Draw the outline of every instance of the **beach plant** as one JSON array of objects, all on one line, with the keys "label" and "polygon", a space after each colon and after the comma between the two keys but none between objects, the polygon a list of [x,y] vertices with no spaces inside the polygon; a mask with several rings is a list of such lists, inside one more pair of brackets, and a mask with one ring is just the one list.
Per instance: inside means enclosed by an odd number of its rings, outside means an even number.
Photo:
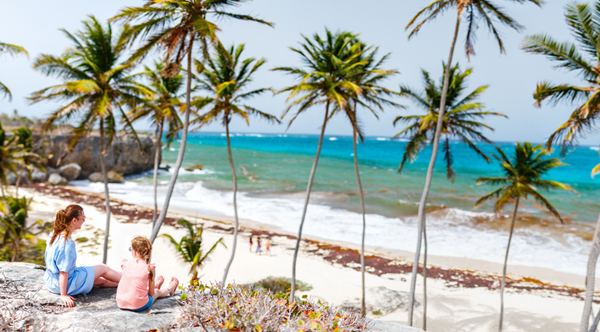
[{"label": "beach plant", "polygon": [[309,332],[326,332],[359,331],[368,330],[372,327],[372,323],[359,315],[320,301],[315,302],[304,295],[302,299],[294,302],[287,301],[285,293],[274,294],[265,290],[255,289],[251,286],[243,286],[235,284],[230,284],[223,288],[218,284],[202,284],[195,283],[184,288],[181,298],[181,326],[185,328],[202,326],[204,330],[219,329],[230,331],[238,331],[259,332],[263,331],[286,332],[304,331]]},{"label": "beach plant", "polygon": [[215,19],[228,18],[246,21],[252,21],[270,26],[274,24],[249,15],[228,12],[248,0],[182,0],[154,1],[146,1],[145,6],[137,7],[126,7],[116,16],[110,19],[130,23],[135,22],[129,30],[128,39],[130,45],[142,38],[141,46],[132,53],[131,61],[140,61],[153,49],[158,48],[164,51],[164,61],[166,65],[161,75],[173,76],[179,73],[181,63],[187,55],[186,88],[186,101],[180,148],[172,176],[168,186],[162,210],[153,228],[149,241],[154,241],[166,217],[170,201],[179,172],[182,165],[186,147],[191,106],[192,74],[192,60],[195,41],[199,43],[205,59],[208,58],[209,45],[218,41],[216,33],[221,29],[214,23]]},{"label": "beach plant", "polygon": [[382,66],[391,54],[388,53],[379,58],[377,57],[378,47],[368,46],[357,39],[353,42],[359,43],[360,47],[355,50],[359,57],[358,62],[364,64],[356,67],[353,73],[349,76],[351,81],[357,86],[359,93],[350,95],[351,99],[343,113],[351,124],[353,133],[353,145],[354,167],[358,188],[361,206],[362,224],[361,251],[360,256],[362,288],[362,315],[366,317],[366,304],[365,259],[364,250],[365,246],[366,224],[366,215],[363,192],[358,163],[357,144],[359,140],[364,144],[364,136],[358,115],[358,106],[362,107],[378,118],[377,112],[384,112],[384,106],[402,107],[388,98],[398,93],[381,86],[381,82],[398,73],[396,69],[382,69]]},{"label": "beach plant", "polygon": [[[557,84],[547,81],[538,82],[533,96],[537,106],[541,107],[543,102],[547,101],[554,106],[561,102],[576,106],[567,120],[552,133],[546,143],[547,148],[551,149],[553,145],[559,145],[562,157],[578,144],[578,140],[596,131],[598,122],[600,118],[600,72],[597,65],[600,54],[600,45],[597,40],[600,33],[600,1],[596,1],[591,4],[573,2],[565,7],[565,18],[574,41],[560,42],[546,34],[539,34],[527,36],[522,43],[521,47],[528,53],[543,55],[555,63],[555,67],[576,73],[583,81],[581,85],[575,85],[567,83]],[[600,219],[599,217],[595,230],[587,266],[585,303],[580,325],[580,331],[587,332],[592,309],[593,294],[595,289],[595,274],[598,257],[600,253]],[[600,164],[592,169],[592,177],[600,172]],[[595,330],[600,320],[596,320],[591,330]]]},{"label": "beach plant", "polygon": [[[29,56],[27,51],[22,47],[17,45],[1,42],[0,43],[0,57],[4,54],[13,55],[11,56],[23,54]],[[13,98],[11,92],[6,85],[0,82],[0,94],[4,97],[8,97],[9,101]]]},{"label": "beach plant", "polygon": [[145,72],[139,73],[149,81],[147,85],[153,94],[144,102],[134,109],[130,111],[128,115],[133,123],[145,118],[151,122],[152,126],[156,128],[156,136],[153,180],[154,194],[154,208],[152,221],[152,225],[155,225],[157,219],[158,203],[157,197],[158,177],[158,170],[160,162],[163,134],[166,127],[167,131],[166,136],[168,147],[177,136],[182,124],[179,114],[183,110],[183,106],[181,89],[184,83],[181,73],[170,76],[160,75],[167,64],[160,62],[154,62],[154,69],[145,65]]},{"label": "beach plant", "polygon": [[202,247],[203,243],[202,235],[203,236],[204,224],[193,225],[188,221],[184,219],[180,219],[176,222],[187,230],[187,235],[183,236],[178,243],[170,234],[161,234],[160,237],[165,237],[172,243],[181,259],[185,262],[191,264],[189,273],[196,281],[198,278],[198,271],[204,263],[208,261],[209,257],[220,243],[224,247],[223,238],[221,238],[212,245],[209,250],[206,250]]},{"label": "beach plant", "polygon": [[[465,44],[465,51],[467,58],[475,54],[474,44],[476,40],[476,33],[479,26],[478,22],[483,22],[497,42],[501,53],[505,52],[503,41],[495,25],[500,23],[517,31],[522,30],[522,26],[506,13],[502,8],[495,4],[497,0],[435,0],[418,12],[406,26],[406,30],[410,30],[409,39],[415,36],[425,24],[434,20],[451,8],[455,8],[457,13],[453,37],[448,57],[440,99],[439,115],[443,120],[446,110],[448,91],[450,83],[450,70],[452,66],[452,61],[460,27],[464,18],[467,25]],[[415,291],[421,247],[424,232],[425,214],[425,208],[430,189],[434,167],[439,147],[439,141],[442,130],[443,121],[438,121],[432,145],[432,153],[426,175],[426,179],[418,211],[418,234],[409,293],[408,326],[413,326],[413,315],[415,303]],[[543,0],[504,0],[509,3],[532,3],[541,7]],[[426,329],[426,302],[424,302],[423,328]],[[426,298],[426,292],[423,297]]]},{"label": "beach plant", "polygon": [[2,246],[5,247],[10,243],[12,243],[12,256],[11,261],[15,262],[20,253],[21,243],[24,238],[34,242],[33,234],[34,236],[33,229],[37,226],[42,224],[42,220],[38,220],[27,226],[27,217],[32,198],[27,199],[26,197],[18,198],[10,196],[6,196],[0,203],[0,212],[3,214],[0,217],[0,221],[2,226],[5,230],[3,238]]},{"label": "beach plant", "polygon": [[249,117],[254,116],[270,122],[280,123],[276,116],[271,115],[247,104],[246,100],[273,90],[269,88],[248,89],[252,82],[254,73],[267,61],[263,58],[258,60],[251,58],[244,59],[241,57],[245,47],[244,43],[226,48],[218,42],[213,55],[204,62],[195,60],[197,74],[195,78],[197,85],[194,91],[200,91],[208,94],[208,96],[195,98],[190,105],[198,110],[206,108],[207,110],[191,122],[199,128],[205,125],[218,121],[223,125],[226,134],[228,159],[232,176],[233,186],[234,229],[232,250],[230,258],[225,268],[221,284],[225,285],[227,276],[235,255],[237,245],[239,224],[237,205],[237,178],[231,150],[230,125],[234,117],[238,117],[242,119],[250,126]]},{"label": "beach plant", "polygon": [[29,99],[34,103],[50,100],[56,100],[64,104],[51,114],[44,123],[44,130],[50,130],[55,123],[75,120],[79,123],[72,129],[73,135],[63,156],[76,144],[78,140],[98,126],[100,143],[100,164],[104,182],[106,221],[103,254],[103,264],[107,259],[108,242],[110,227],[110,200],[105,159],[118,128],[116,119],[121,116],[141,147],[134,130],[126,115],[125,110],[134,108],[143,101],[143,97],[151,95],[149,89],[135,81],[135,76],[128,75],[133,68],[131,62],[119,61],[126,50],[125,43],[127,34],[125,30],[114,34],[110,24],[103,26],[94,16],[90,16],[83,24],[83,29],[74,33],[62,30],[73,45],[60,56],[42,54],[34,61],[34,68],[49,76],[54,76],[64,82],[34,92]]},{"label": "beach plant", "polygon": [[317,167],[328,120],[335,114],[335,110],[346,110],[352,96],[356,96],[360,93],[360,89],[352,79],[352,75],[357,73],[356,68],[366,64],[361,57],[363,46],[357,42],[357,35],[346,31],[333,33],[326,29],[324,38],[315,33],[312,39],[302,35],[304,41],[299,48],[290,48],[299,55],[304,65],[303,67],[278,67],[273,69],[293,76],[297,79],[298,83],[281,90],[277,93],[289,93],[287,100],[291,102],[287,109],[283,112],[282,119],[293,109],[297,109],[288,124],[288,129],[297,117],[316,106],[325,106],[324,117],[319,138],[317,150],[307,185],[306,195],[293,258],[292,273],[292,285],[290,298],[294,299],[296,287],[296,265],[303,228],[315,173]]},{"label": "beach plant", "polygon": [[501,148],[496,147],[498,154],[491,154],[498,161],[502,170],[503,176],[495,177],[481,177],[475,182],[479,185],[487,184],[501,187],[483,196],[475,203],[474,208],[487,201],[495,200],[494,210],[497,214],[510,203],[514,203],[514,207],[505,257],[500,292],[501,299],[500,303],[499,326],[499,331],[503,330],[504,294],[508,256],[519,206],[521,200],[531,200],[547,210],[564,224],[563,218],[557,210],[540,192],[555,189],[578,193],[568,185],[555,181],[545,180],[541,178],[554,168],[566,165],[557,158],[550,158],[547,151],[540,145],[534,146],[530,143],[526,142],[522,144],[518,142],[516,146],[513,157],[509,158]]},{"label": "beach plant", "polygon": [[[283,277],[277,277],[269,276],[258,281],[252,284],[256,289],[265,289],[273,294],[288,293],[291,291],[291,278]],[[296,279],[296,286],[298,291],[308,291],[312,290],[312,286],[306,283]]]}]

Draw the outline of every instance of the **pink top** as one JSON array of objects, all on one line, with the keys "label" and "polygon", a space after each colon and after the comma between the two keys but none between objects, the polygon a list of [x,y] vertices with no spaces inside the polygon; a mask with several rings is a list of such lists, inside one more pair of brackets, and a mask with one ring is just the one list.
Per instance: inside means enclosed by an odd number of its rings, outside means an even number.
[{"label": "pink top", "polygon": [[138,309],[144,306],[148,303],[148,288],[149,284],[148,265],[143,259],[136,259],[138,258],[129,260],[123,259],[121,266],[123,273],[117,289],[116,298],[119,308],[126,309]]}]

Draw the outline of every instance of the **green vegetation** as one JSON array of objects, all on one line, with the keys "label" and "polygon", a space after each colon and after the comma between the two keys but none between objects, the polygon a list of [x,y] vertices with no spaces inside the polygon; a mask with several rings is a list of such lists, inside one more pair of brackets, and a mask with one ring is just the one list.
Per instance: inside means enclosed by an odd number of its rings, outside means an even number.
[{"label": "green vegetation", "polygon": [[557,189],[576,193],[576,191],[566,184],[542,179],[551,169],[566,165],[556,158],[550,158],[546,157],[548,153],[539,145],[534,147],[529,142],[516,144],[514,158],[508,158],[502,149],[497,147],[498,155],[493,155],[500,164],[505,177],[485,177],[477,180],[477,184],[501,185],[501,187],[482,197],[476,203],[474,208],[486,201],[495,200],[495,212],[499,213],[509,202],[515,204],[504,263],[501,287],[501,302],[499,324],[501,330],[503,323],[503,317],[504,301],[503,297],[506,280],[506,271],[509,251],[519,204],[521,199],[525,200],[530,197],[541,206],[545,208],[564,223],[560,214],[556,209],[539,191],[544,190]]},{"label": "green vegetation", "polygon": [[[0,42],[0,56],[6,54],[14,56],[15,55],[24,54],[28,57],[28,52],[22,47],[17,45]],[[0,96],[6,97],[10,100],[12,99],[12,95],[10,91],[7,86],[0,82]]]},{"label": "green vegetation", "polygon": [[307,300],[305,295],[302,299],[290,303],[286,299],[288,294],[283,293],[275,294],[262,290],[256,290],[251,287],[230,284],[223,289],[218,285],[205,285],[195,283],[183,289],[181,299],[184,304],[181,309],[182,324],[183,328],[191,327],[218,328],[230,331],[246,331],[250,332],[279,331],[333,332],[366,330],[369,324],[367,320],[353,313],[343,311],[326,303]]},{"label": "green vegetation", "polygon": [[[253,286],[257,289],[264,289],[274,294],[285,293],[289,293],[291,290],[291,278],[283,277],[276,277],[270,276],[254,283]],[[312,286],[297,279],[296,284],[296,290],[305,292],[312,290]]]},{"label": "green vegetation", "polygon": [[204,224],[202,224],[195,226],[185,219],[179,219],[178,224],[186,228],[187,232],[187,235],[182,237],[178,243],[171,235],[165,234],[159,235],[168,239],[172,243],[181,259],[185,262],[191,264],[189,273],[196,281],[198,278],[198,271],[202,266],[204,262],[208,260],[210,255],[216,248],[220,244],[226,247],[221,238],[211,246],[211,248],[207,251],[202,247],[203,241],[202,237]]},{"label": "green vegetation", "polygon": [[29,225],[26,222],[30,205],[32,199],[28,199],[24,197],[18,198],[7,196],[0,201],[0,212],[3,214],[0,217],[0,235],[2,239],[0,250],[0,260],[23,261],[38,263],[43,262],[43,254],[45,250],[45,242],[34,237],[47,229],[49,225],[44,225],[41,219]]},{"label": "green vegetation", "polygon": [[12,116],[8,114],[4,113],[0,113],[0,124],[5,127],[21,127],[32,128],[34,125],[39,123],[39,119],[35,118],[36,117],[31,118],[24,116],[19,115],[17,110],[15,109]]}]

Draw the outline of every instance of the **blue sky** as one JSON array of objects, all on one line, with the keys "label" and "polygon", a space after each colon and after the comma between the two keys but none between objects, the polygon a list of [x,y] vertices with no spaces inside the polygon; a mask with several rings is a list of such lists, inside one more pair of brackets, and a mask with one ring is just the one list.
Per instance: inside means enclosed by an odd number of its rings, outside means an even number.
[{"label": "blue sky", "polygon": [[[275,23],[275,29],[249,22],[219,21],[222,31],[219,35],[224,44],[246,43],[246,57],[267,57],[268,63],[257,73],[254,87],[271,87],[279,89],[294,82],[281,73],[269,71],[272,67],[300,65],[299,59],[288,47],[298,45],[302,34],[323,33],[325,27],[331,30],[347,30],[361,34],[361,40],[379,47],[382,54],[392,52],[386,67],[398,69],[402,73],[385,83],[388,88],[397,89],[400,83],[419,88],[421,84],[421,68],[428,70],[436,78],[442,75],[441,62],[447,60],[456,12],[449,11],[432,24],[426,25],[417,36],[409,41],[404,27],[414,14],[431,0],[380,0],[367,2],[354,0],[253,0],[239,7],[238,12],[249,13]],[[564,7],[569,1],[551,0],[541,9],[531,4],[519,5],[500,0],[495,0],[526,28],[520,33],[500,27],[508,53],[500,55],[496,44],[483,25],[479,30],[475,56],[468,62],[463,52],[464,34],[460,35],[455,56],[462,68],[474,67],[469,86],[491,85],[482,98],[488,109],[507,114],[511,119],[490,118],[488,123],[497,130],[488,134],[491,139],[501,141],[526,141],[541,142],[566,119],[573,109],[573,105],[561,104],[557,106],[545,105],[540,109],[533,106],[532,94],[537,82],[547,79],[557,83],[581,84],[576,74],[554,69],[552,63],[541,56],[526,54],[518,47],[526,34],[547,33],[562,41],[570,38],[564,19]],[[27,116],[44,117],[58,105],[50,103],[29,104],[25,98],[33,91],[58,83],[55,79],[46,77],[32,69],[31,62],[41,53],[60,54],[70,45],[59,29],[64,28],[73,32],[81,27],[81,21],[91,14],[104,21],[127,5],[142,5],[144,1],[105,0],[101,1],[79,0],[44,1],[21,0],[0,2],[0,41],[21,45],[29,51],[31,57],[10,58],[4,55],[0,60],[0,80],[12,90],[14,100],[0,99],[0,112],[8,113],[15,109]],[[367,135],[392,136],[402,128],[393,128],[392,121],[398,114],[414,114],[421,111],[405,99],[398,99],[407,109],[387,109],[378,120],[366,112],[362,113],[362,123]],[[298,119],[287,132],[291,133],[318,133],[323,110],[315,109]],[[279,116],[286,107],[286,95],[274,96],[267,95],[250,101],[253,106]],[[271,125],[256,119],[249,128],[242,122],[234,122],[232,131],[277,133],[285,131],[285,126]],[[350,124],[341,117],[329,123],[327,133],[333,135],[351,135]],[[600,133],[581,142],[596,145],[600,142]],[[212,125],[204,130],[221,131],[219,125]]]}]

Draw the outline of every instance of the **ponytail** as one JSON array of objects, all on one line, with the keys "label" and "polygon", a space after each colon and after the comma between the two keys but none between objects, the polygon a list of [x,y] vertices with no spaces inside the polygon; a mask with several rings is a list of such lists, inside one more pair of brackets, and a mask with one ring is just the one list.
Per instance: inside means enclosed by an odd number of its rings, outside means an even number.
[{"label": "ponytail", "polygon": [[[71,221],[75,218],[80,218],[83,212],[83,208],[78,205],[73,204],[68,206],[64,209],[57,212],[53,227],[54,232],[50,242],[50,246],[54,241],[60,234],[64,232],[67,234],[70,232]],[[65,234],[65,244],[68,237]]]}]

